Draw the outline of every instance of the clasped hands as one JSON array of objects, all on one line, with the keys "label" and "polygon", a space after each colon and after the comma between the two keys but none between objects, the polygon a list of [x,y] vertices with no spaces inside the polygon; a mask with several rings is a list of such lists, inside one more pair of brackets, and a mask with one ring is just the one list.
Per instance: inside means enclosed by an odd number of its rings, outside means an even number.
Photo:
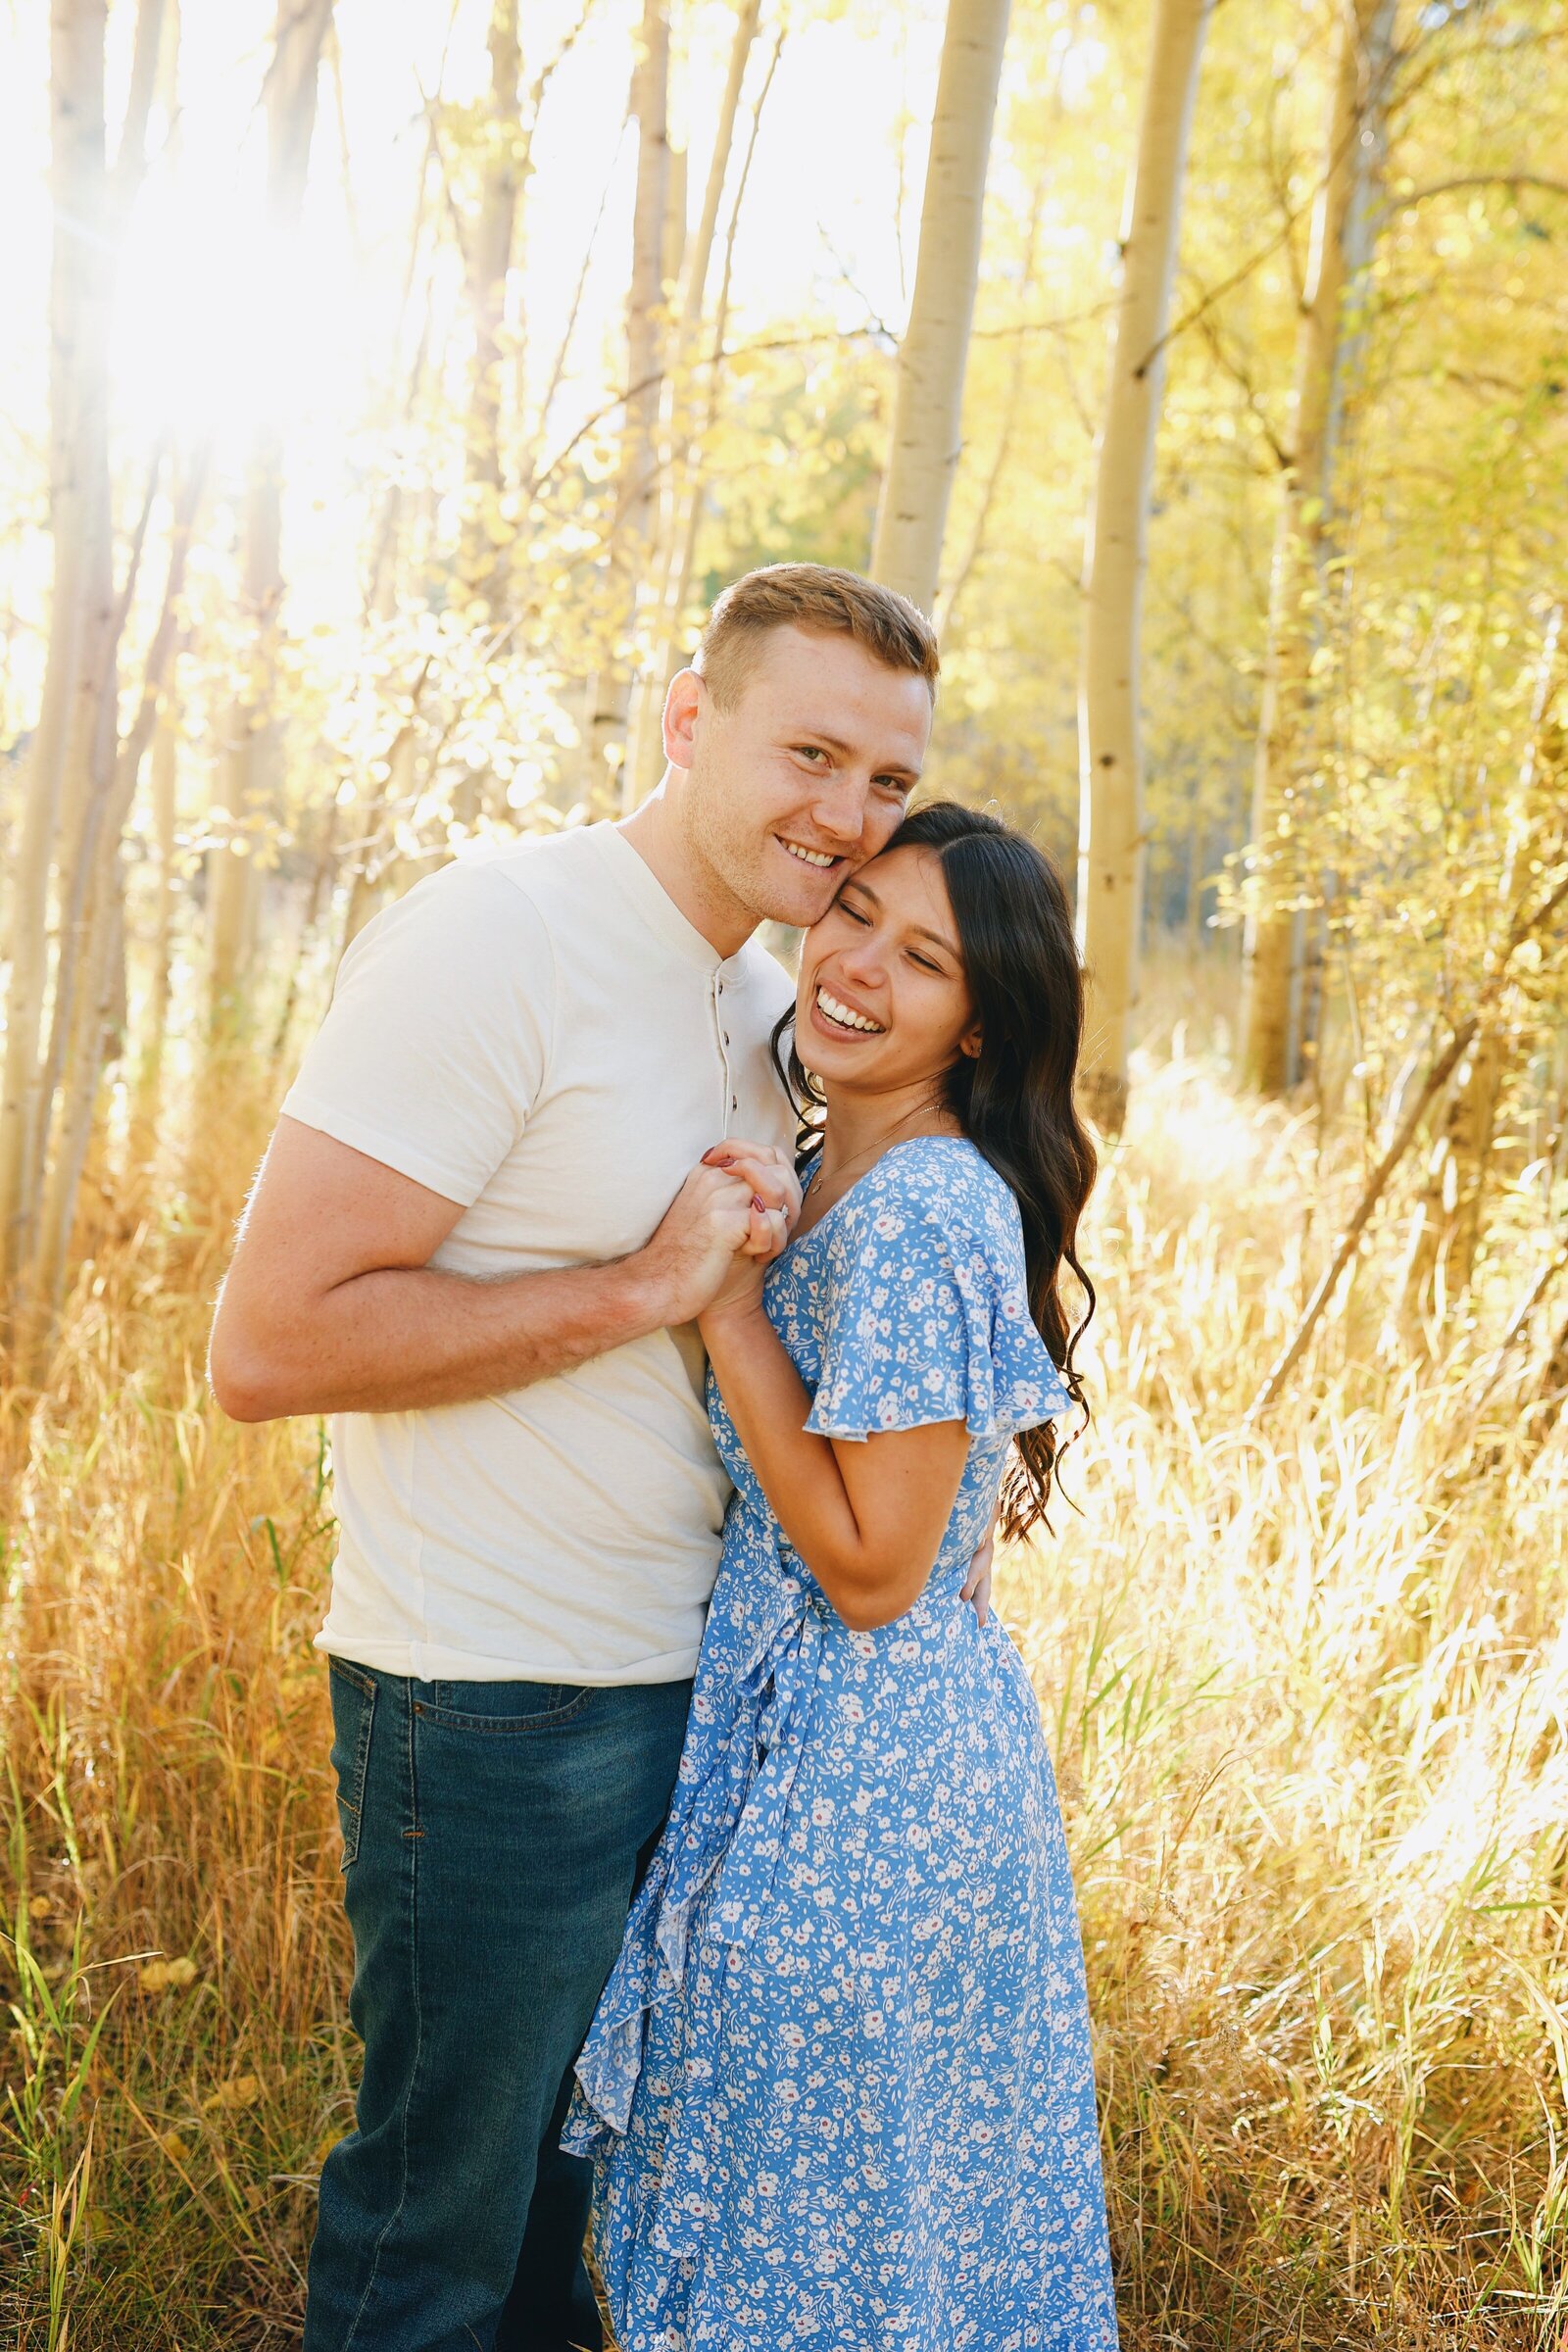
[{"label": "clasped hands", "polygon": [[[685,1181],[649,1246],[649,1254],[660,1267],[669,1302],[668,1323],[695,1321],[710,1336],[715,1318],[747,1317],[760,1309],[764,1272],[786,1248],[801,1213],[802,1192],[792,1158],[780,1148],[730,1138],[709,1150]],[[984,1626],[989,1610],[996,1519],[970,1563],[961,1593]]]},{"label": "clasped hands", "polygon": [[668,1322],[678,1323],[733,1311],[749,1312],[759,1301],[765,1268],[783,1251],[800,1212],[802,1193],[791,1156],[779,1147],[730,1139],[713,1146],[690,1173],[648,1247],[668,1297]]}]

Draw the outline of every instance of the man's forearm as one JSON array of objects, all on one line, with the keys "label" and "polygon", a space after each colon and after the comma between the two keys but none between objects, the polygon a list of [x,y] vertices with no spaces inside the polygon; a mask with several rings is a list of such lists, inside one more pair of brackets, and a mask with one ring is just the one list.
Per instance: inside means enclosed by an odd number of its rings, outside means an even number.
[{"label": "man's forearm", "polygon": [[517,1389],[556,1375],[660,1328],[668,1318],[659,1286],[640,1253],[605,1264],[527,1273],[485,1282],[432,1268],[368,1270],[330,1288],[311,1309],[307,1328],[258,1336],[230,1349],[223,1343],[221,1306],[215,1334],[213,1379],[220,1401],[234,1417],[250,1421],[345,1411],[391,1412],[443,1405]]}]

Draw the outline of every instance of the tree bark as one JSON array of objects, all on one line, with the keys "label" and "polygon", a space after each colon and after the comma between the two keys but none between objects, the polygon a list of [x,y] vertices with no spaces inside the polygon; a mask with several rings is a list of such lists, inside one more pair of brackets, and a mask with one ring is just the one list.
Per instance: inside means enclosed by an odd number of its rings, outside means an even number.
[{"label": "tree bark", "polygon": [[1137,1000],[1145,848],[1139,701],[1140,629],[1151,482],[1164,368],[1163,348],[1177,247],[1186,157],[1202,45],[1214,0],[1156,0],[1148,78],[1121,240],[1122,279],[1113,332],[1108,388],[1085,555],[1085,619],[1079,700],[1080,809],[1077,926],[1092,991],[1083,1083],[1085,1106],[1105,1133],[1118,1133],[1125,1117],[1130,1018]]},{"label": "tree bark", "polygon": [[105,688],[105,647],[113,606],[109,451],[108,343],[113,281],[103,88],[107,0],[56,0],[52,16],[51,64],[50,516],[53,554],[53,588],[40,712],[25,770],[23,816],[15,860],[5,1058],[0,1093],[0,1286],[9,1289],[29,1253],[35,1213],[39,1141],[45,1118],[40,1044],[50,974],[49,923],[52,865],[66,817],[79,808],[83,788],[71,785],[87,761]]},{"label": "tree bark", "polygon": [[1277,523],[1271,577],[1269,621],[1250,818],[1251,895],[1244,929],[1242,1061],[1246,1080],[1268,1095],[1282,1095],[1293,1081],[1293,978],[1306,935],[1301,899],[1309,887],[1304,830],[1310,669],[1317,634],[1333,450],[1332,426],[1348,270],[1347,233],[1353,220],[1363,227],[1362,275],[1369,265],[1373,205],[1357,200],[1359,136],[1381,157],[1381,103],[1392,35],[1392,12],[1382,0],[1346,0],[1325,126],[1321,180],[1313,211],[1308,266],[1298,323],[1291,444]]},{"label": "tree bark", "polygon": [[[638,802],[657,786],[662,771],[662,714],[689,584],[689,552],[696,496],[689,461],[697,432],[689,412],[694,398],[693,368],[720,209],[746,73],[760,17],[760,0],[742,0],[732,40],[726,84],[720,107],[699,222],[684,263],[680,308],[668,349],[665,378],[667,399],[665,525],[656,560],[658,639],[652,662],[634,697],[633,719],[627,745],[626,796]],[[684,177],[677,209],[684,220]],[[717,364],[716,355],[710,371],[710,393]]]},{"label": "tree bark", "polygon": [[503,387],[508,362],[505,333],[508,279],[513,264],[518,203],[527,158],[520,114],[521,58],[517,0],[494,0],[488,35],[490,81],[480,202],[467,256],[467,283],[473,333],[466,453],[466,506],[461,560],[463,583],[469,600],[482,600],[491,618],[498,618],[505,605],[506,533],[498,511],[504,476],[501,443]]},{"label": "tree bark", "polygon": [[33,1345],[46,1344],[63,1290],[71,1226],[104,1068],[106,1037],[122,1022],[122,992],[117,968],[123,943],[123,896],[119,877],[122,838],[155,725],[177,636],[186,563],[205,477],[205,453],[188,475],[172,519],[166,584],[160,616],[148,649],[136,718],[117,748],[110,786],[91,806],[81,844],[79,902],[63,916],[62,934],[72,942],[72,967],[58,985],[55,1028],[58,1036],[58,1102],[51,1082],[43,1113],[51,1128],[34,1253],[25,1275],[27,1298],[43,1311]]},{"label": "tree bark", "polygon": [[151,937],[149,985],[137,1075],[131,1159],[134,1170],[146,1170],[156,1153],[163,1100],[163,1079],[172,997],[172,972],[176,893],[174,869],[177,818],[180,706],[177,678],[179,647],[171,654],[170,673],[153,736],[150,758],[150,829],[156,876]]},{"label": "tree bark", "polygon": [[590,796],[606,787],[618,760],[622,804],[633,805],[636,789],[623,752],[636,656],[634,641],[640,597],[645,599],[656,535],[658,450],[665,337],[662,273],[668,220],[669,161],[667,103],[669,50],[668,0],[644,0],[630,108],[638,126],[638,166],[633,225],[632,272],[626,312],[627,387],[611,559],[613,588],[607,658],[601,668],[588,735]]},{"label": "tree bark", "polygon": [[[276,814],[281,794],[281,734],[276,703],[278,633],[284,585],[281,561],[283,443],[282,419],[268,416],[258,426],[253,440],[242,524],[243,596],[251,637],[246,682],[230,711],[220,772],[220,804],[230,827],[230,842],[210,852],[208,879],[210,1016],[215,1038],[240,1023],[246,966],[256,927],[259,871],[250,836],[256,826]],[[268,147],[267,211],[270,231],[279,241],[299,231],[316,120],[318,74],[333,0],[279,0],[272,58],[264,85]]]},{"label": "tree bark", "polygon": [[889,462],[879,505],[870,564],[872,577],[906,595],[927,613],[935,607],[947,512],[960,452],[962,395],[980,257],[986,174],[1009,13],[1008,0],[950,0],[933,121],[910,315],[898,357]]}]

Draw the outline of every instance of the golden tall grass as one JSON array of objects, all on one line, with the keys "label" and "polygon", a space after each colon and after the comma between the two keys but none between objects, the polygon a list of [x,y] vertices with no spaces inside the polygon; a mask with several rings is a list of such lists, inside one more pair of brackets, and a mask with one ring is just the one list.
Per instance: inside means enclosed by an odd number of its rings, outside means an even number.
[{"label": "golden tall grass", "polygon": [[[1558,2346],[1567,2180],[1568,1444],[1521,1459],[1517,1375],[1489,1356],[1529,1257],[1499,1263],[1475,1334],[1422,1379],[1379,1353],[1395,1231],[1386,1224],[1298,1382],[1263,1426],[1245,1432],[1242,1413],[1298,1307],[1355,1171],[1318,1167],[1304,1122],[1238,1104],[1208,1062],[1177,1057],[1149,1072],[1098,1200],[1088,1250],[1100,1283],[1093,1431],[1070,1454],[1056,1540],[1004,1564],[1000,1595],[1053,1724],[1089,1952],[1124,2342],[1132,2348]],[[332,1546],[320,1436],[311,1424],[240,1432],[214,1412],[201,1377],[208,1307],[267,1109],[241,1093],[144,1225],[98,1237],[46,1396],[12,1398],[4,1639],[4,1978],[16,2008],[0,2121],[0,2315],[17,2345],[65,2352],[185,2352],[293,2341],[319,2158],[350,2119],[354,2077],[322,1665],[312,1649]]]}]

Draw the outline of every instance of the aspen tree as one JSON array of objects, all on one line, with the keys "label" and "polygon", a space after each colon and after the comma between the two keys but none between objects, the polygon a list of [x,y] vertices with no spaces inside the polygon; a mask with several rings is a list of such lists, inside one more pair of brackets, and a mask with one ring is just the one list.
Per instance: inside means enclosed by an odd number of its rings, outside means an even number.
[{"label": "aspen tree", "polygon": [[1085,615],[1079,699],[1080,810],[1077,927],[1093,989],[1084,1061],[1085,1104],[1104,1132],[1119,1132],[1125,1115],[1130,1014],[1137,998],[1144,856],[1139,643],[1151,479],[1164,368],[1163,346],[1176,255],[1186,157],[1201,52],[1213,0],[1156,0],[1139,137],[1128,188],[1121,243],[1122,272],[1084,566]]},{"label": "aspen tree", "polygon": [[466,594],[483,600],[494,619],[505,597],[503,578],[507,534],[498,510],[503,487],[501,425],[507,293],[526,154],[519,110],[521,63],[517,0],[494,0],[488,32],[489,87],[479,206],[466,258],[473,341],[466,438],[467,502],[460,565]]},{"label": "aspen tree", "polygon": [[[281,778],[281,730],[276,705],[278,635],[283,593],[282,529],[283,419],[269,414],[258,422],[252,444],[241,523],[243,597],[250,637],[246,679],[228,716],[219,794],[230,830],[229,843],[211,852],[209,865],[209,977],[212,1025],[216,1036],[233,1026],[257,912],[259,878],[247,828],[278,806]],[[278,0],[272,56],[263,88],[268,151],[266,221],[274,245],[282,245],[299,228],[317,115],[318,79],[333,0]]]},{"label": "aspen tree", "polygon": [[654,548],[657,508],[658,444],[665,330],[662,269],[668,231],[669,152],[667,119],[669,45],[668,0],[644,0],[631,104],[638,130],[638,165],[633,224],[632,271],[626,311],[626,398],[610,559],[614,581],[612,643],[596,683],[588,733],[590,793],[606,785],[613,756],[620,752],[622,800],[634,800],[623,745],[632,684],[632,636]]},{"label": "aspen tree", "polygon": [[916,269],[908,325],[899,352],[889,461],[878,510],[870,565],[872,576],[906,595],[928,613],[935,604],[947,512],[960,450],[961,402],[980,254],[987,166],[1009,12],[1008,0],[950,0],[926,172]]},{"label": "aspen tree", "polygon": [[102,655],[111,599],[108,339],[111,292],[104,90],[105,0],[60,0],[52,13],[50,107],[53,229],[50,292],[50,509],[53,589],[39,717],[29,752],[14,871],[3,1089],[0,1093],[0,1273],[9,1287],[29,1250],[44,1105],[40,1040],[50,977],[50,880],[73,747],[90,727],[102,679]]},{"label": "aspen tree", "polygon": [[109,787],[92,802],[73,884],[74,902],[62,909],[62,935],[71,953],[57,982],[43,1113],[48,1139],[33,1253],[24,1275],[29,1298],[44,1310],[33,1340],[39,1348],[46,1344],[61,1300],[72,1222],[103,1072],[105,1039],[122,1028],[124,902],[120,880],[122,839],[155,725],[178,632],[185,569],[205,475],[205,454],[187,474],[172,515],[162,610],[148,649],[135,718],[115,745]]},{"label": "aspen tree", "polygon": [[154,1156],[162,1105],[165,1059],[172,996],[172,963],[176,891],[175,860],[176,855],[180,711],[178,684],[178,644],[171,655],[170,673],[154,730],[149,760],[149,828],[155,875],[149,955],[148,992],[137,1067],[131,1163],[144,1169]]},{"label": "aspen tree", "polygon": [[[1317,634],[1336,411],[1343,413],[1343,380],[1338,366],[1348,267],[1347,233],[1355,221],[1370,235],[1371,206],[1357,200],[1359,134],[1374,140],[1371,114],[1387,75],[1393,14],[1384,0],[1347,0],[1342,12],[1298,334],[1293,419],[1274,546],[1268,635],[1250,817],[1252,889],[1244,929],[1242,1062],[1248,1080],[1267,1094],[1282,1094],[1293,1081],[1292,1021],[1293,974],[1303,933],[1299,903],[1309,886],[1302,827],[1311,664]],[[1382,24],[1382,56],[1369,37]],[[1370,244],[1359,262],[1364,281]]]},{"label": "aspen tree", "polygon": [[[689,464],[695,432],[687,415],[692,398],[691,381],[723,192],[747,69],[760,19],[760,0],[742,0],[732,38],[726,82],[717,120],[701,214],[680,275],[681,300],[670,338],[665,378],[667,408],[665,527],[656,559],[658,637],[653,660],[634,699],[634,721],[628,743],[624,799],[639,801],[658,784],[662,768],[662,713],[689,587],[694,513],[700,494]],[[685,220],[685,186],[683,173],[677,202],[672,193],[671,214]],[[715,351],[710,377],[719,364]]]}]

